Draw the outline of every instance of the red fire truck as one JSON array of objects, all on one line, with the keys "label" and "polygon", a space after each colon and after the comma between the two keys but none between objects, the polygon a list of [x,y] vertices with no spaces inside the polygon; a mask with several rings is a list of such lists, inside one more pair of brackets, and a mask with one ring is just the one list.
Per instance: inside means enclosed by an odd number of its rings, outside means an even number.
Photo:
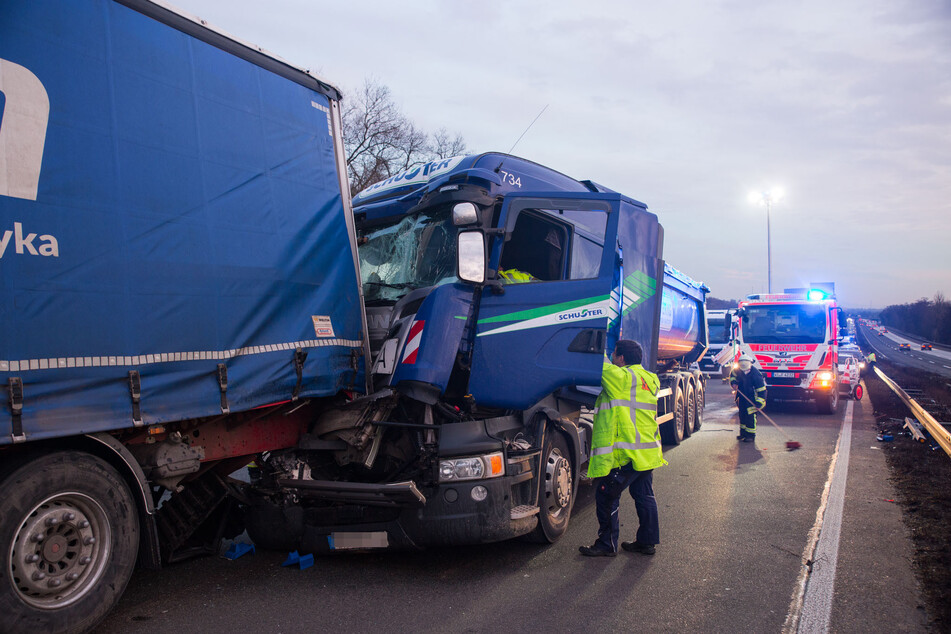
[{"label": "red fire truck", "polygon": [[765,378],[769,400],[813,400],[821,413],[832,414],[837,410],[839,392],[838,355],[838,327],[841,311],[832,295],[820,290],[808,290],[801,293],[751,295],[740,303],[732,326],[734,361],[743,353],[749,354]]}]

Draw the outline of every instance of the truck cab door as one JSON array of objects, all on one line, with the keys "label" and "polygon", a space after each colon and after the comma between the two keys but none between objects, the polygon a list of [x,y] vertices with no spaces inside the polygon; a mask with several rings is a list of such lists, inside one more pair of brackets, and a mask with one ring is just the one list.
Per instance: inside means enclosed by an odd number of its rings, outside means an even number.
[{"label": "truck cab door", "polygon": [[619,194],[571,193],[560,192],[508,196],[504,201],[497,226],[504,229],[504,235],[495,236],[489,250],[489,268],[500,272],[500,280],[484,287],[478,308],[469,389],[478,404],[509,409],[525,409],[561,387],[580,386],[600,387],[612,291],[615,277],[617,231],[620,202]]}]

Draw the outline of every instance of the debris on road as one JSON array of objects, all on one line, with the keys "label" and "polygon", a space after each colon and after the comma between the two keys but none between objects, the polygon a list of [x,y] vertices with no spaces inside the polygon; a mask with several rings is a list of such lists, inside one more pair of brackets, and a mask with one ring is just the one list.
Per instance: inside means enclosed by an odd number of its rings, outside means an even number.
[{"label": "debris on road", "polygon": [[246,554],[255,552],[255,548],[254,544],[241,542],[233,542],[225,553],[224,557],[231,560],[237,559]]}]

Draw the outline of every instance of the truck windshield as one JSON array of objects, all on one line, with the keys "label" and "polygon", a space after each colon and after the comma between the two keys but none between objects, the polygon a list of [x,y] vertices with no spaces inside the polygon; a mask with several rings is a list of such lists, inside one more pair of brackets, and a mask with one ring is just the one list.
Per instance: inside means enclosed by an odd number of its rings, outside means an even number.
[{"label": "truck windshield", "polygon": [[797,305],[790,305],[760,306],[748,306],[743,321],[743,340],[747,343],[767,344],[772,343],[824,343],[826,332],[826,308],[821,305],[807,304]]},{"label": "truck windshield", "polygon": [[456,281],[456,230],[452,223],[449,210],[444,208],[395,218],[389,222],[360,230],[359,251],[362,280],[367,301],[396,301],[412,290]]},{"label": "truck windshield", "polygon": [[725,320],[717,318],[712,319],[708,318],[708,338],[710,344],[725,344],[729,339],[728,333],[725,329]]}]

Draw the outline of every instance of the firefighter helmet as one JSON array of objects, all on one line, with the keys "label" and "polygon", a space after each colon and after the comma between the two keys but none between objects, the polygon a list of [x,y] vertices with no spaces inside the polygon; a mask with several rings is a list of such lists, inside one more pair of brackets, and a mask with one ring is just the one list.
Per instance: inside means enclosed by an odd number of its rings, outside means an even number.
[{"label": "firefighter helmet", "polygon": [[744,372],[748,372],[752,366],[754,359],[748,354],[744,353],[740,355],[737,364],[739,369]]}]

